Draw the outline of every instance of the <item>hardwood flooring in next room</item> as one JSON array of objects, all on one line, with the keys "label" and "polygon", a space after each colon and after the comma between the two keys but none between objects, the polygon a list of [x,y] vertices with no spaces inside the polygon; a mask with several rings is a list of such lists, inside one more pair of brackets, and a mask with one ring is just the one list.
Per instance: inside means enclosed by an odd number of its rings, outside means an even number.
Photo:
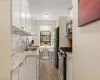
[{"label": "hardwood flooring in next room", "polygon": [[53,64],[50,60],[40,60],[40,80],[60,80],[59,74],[58,73]]}]

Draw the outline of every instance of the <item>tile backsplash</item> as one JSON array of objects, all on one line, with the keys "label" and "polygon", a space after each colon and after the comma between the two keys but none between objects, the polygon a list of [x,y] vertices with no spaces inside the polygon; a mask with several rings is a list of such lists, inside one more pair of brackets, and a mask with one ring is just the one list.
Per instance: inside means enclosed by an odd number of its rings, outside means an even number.
[{"label": "tile backsplash", "polygon": [[13,55],[24,50],[25,50],[26,46],[26,40],[27,36],[14,35],[12,35],[12,55]]},{"label": "tile backsplash", "polygon": [[25,50],[26,48],[26,40],[28,37],[30,43],[33,38],[32,36],[26,36],[16,35],[12,35],[12,50],[11,48],[12,55],[19,53]]}]

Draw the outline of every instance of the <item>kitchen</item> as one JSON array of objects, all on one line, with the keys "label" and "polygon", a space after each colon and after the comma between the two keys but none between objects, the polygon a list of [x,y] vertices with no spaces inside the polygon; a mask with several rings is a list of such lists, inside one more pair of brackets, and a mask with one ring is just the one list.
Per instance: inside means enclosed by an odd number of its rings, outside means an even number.
[{"label": "kitchen", "polygon": [[[2,65],[0,68],[0,80],[41,80],[40,74],[41,60],[50,60],[57,71],[58,75],[59,75],[59,79],[64,80],[72,80],[72,34],[72,12],[71,14],[72,8],[72,1],[68,0],[69,1],[65,1],[59,0],[58,3],[56,2],[55,1],[57,8],[55,6],[55,10],[53,10],[53,7],[51,7],[52,11],[50,12],[54,12],[54,15],[50,14],[49,12],[49,8],[53,3],[53,1],[50,1],[51,5],[47,2],[44,0],[44,4],[48,3],[48,5],[48,9],[47,7],[45,12],[42,14],[41,10],[47,6],[47,5],[43,5],[43,4],[38,7],[36,3],[41,4],[37,2],[39,1],[25,0],[3,0],[5,1],[0,1],[0,9],[2,10],[1,13],[0,18],[1,16],[0,22],[1,20],[0,26],[4,26],[2,27],[0,27],[0,32],[3,34],[0,34],[1,38],[2,37],[0,41],[2,42],[0,46],[1,47],[0,54],[1,52],[0,62]],[[67,51],[65,51],[61,48],[67,48]],[[39,9],[42,5],[44,7]],[[61,1],[62,3],[63,4],[59,5]],[[62,7],[61,6],[61,5],[66,5]],[[58,10],[57,10],[58,7],[60,9]],[[63,9],[64,7],[64,11]],[[39,11],[40,9],[40,13]],[[61,14],[60,12],[61,10]]]},{"label": "kitchen", "polygon": [[[66,8],[65,15],[59,15],[63,13],[63,12],[54,17],[49,14],[50,13],[43,13],[43,15],[41,18],[40,16],[38,12],[38,9],[36,12],[32,11],[33,4],[31,2],[32,0],[9,0],[3,0],[5,1],[0,1],[0,9],[2,9],[1,16],[0,14],[1,19],[0,20],[2,23],[0,23],[1,26],[5,26],[0,28],[0,32],[3,34],[0,34],[2,37],[0,41],[2,42],[0,47],[2,47],[0,52],[1,52],[2,57],[0,57],[1,58],[0,63],[2,63],[2,66],[0,67],[1,73],[0,80],[34,80],[41,80],[40,73],[41,73],[40,70],[41,59],[50,60],[51,60],[52,64],[56,67],[55,70],[58,70],[57,73],[59,72],[59,73],[61,80],[72,80],[70,78],[72,73],[68,74],[62,76],[66,78],[62,78],[60,72],[63,72],[60,69],[61,64],[63,64],[64,61],[61,60],[60,59],[58,55],[58,47],[67,47],[65,46],[70,45],[67,43],[68,41],[66,34],[67,34],[67,23],[69,20],[67,22],[67,18],[70,16],[66,17],[67,11],[67,7],[64,8]],[[56,31],[55,31],[58,27],[59,25],[59,34],[56,34]],[[58,37],[59,35],[59,42],[58,41],[55,41],[57,35]],[[39,17],[40,17],[40,21],[39,19],[34,19],[37,18],[38,18],[35,14],[37,14],[37,12]],[[65,69],[63,66],[64,70],[68,71],[67,70],[67,65]],[[66,57],[65,63],[66,62],[65,64],[67,64],[67,59]],[[69,79],[67,79],[66,75],[67,76],[70,76]],[[71,3],[71,1],[69,1],[69,6]],[[72,47],[72,45],[68,46],[71,47]],[[56,62],[57,59],[58,63]],[[34,18],[34,15],[36,17]],[[60,63],[59,63],[60,61],[62,62]],[[68,6],[67,3],[66,5]],[[51,18],[49,17],[51,16]],[[70,26],[69,28],[71,28]],[[55,43],[57,42],[59,43]],[[59,46],[57,45],[59,44]],[[56,47],[56,51],[55,49]],[[70,70],[69,72],[71,72]],[[35,6],[35,3],[34,4]],[[7,13],[9,14],[6,14]],[[6,17],[3,17],[4,16]],[[43,18],[45,19],[42,19]],[[58,66],[60,67],[57,67]]]},{"label": "kitchen", "polygon": [[[100,1],[98,0],[46,0],[0,0],[0,34],[0,43],[0,76],[0,80],[100,80],[100,45],[100,15],[99,17],[100,11],[100,6],[99,8]],[[91,20],[91,16],[92,18],[94,20]]]}]

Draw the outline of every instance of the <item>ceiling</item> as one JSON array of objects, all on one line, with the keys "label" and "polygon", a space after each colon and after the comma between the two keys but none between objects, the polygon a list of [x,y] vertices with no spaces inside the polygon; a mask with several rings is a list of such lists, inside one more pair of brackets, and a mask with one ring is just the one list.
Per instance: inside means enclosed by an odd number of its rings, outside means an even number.
[{"label": "ceiling", "polygon": [[[72,0],[29,0],[29,4],[31,8],[32,13],[35,20],[56,20],[60,17],[58,16],[67,16],[68,14],[67,9],[69,5],[72,5]],[[43,15],[48,14],[48,18],[43,17],[45,16]]]}]

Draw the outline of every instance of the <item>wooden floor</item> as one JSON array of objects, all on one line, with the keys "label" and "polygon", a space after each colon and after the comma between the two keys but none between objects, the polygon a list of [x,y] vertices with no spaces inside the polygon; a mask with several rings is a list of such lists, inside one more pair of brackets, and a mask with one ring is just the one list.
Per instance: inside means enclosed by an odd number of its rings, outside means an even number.
[{"label": "wooden floor", "polygon": [[60,80],[59,74],[58,73],[53,64],[50,60],[40,60],[40,80]]}]

